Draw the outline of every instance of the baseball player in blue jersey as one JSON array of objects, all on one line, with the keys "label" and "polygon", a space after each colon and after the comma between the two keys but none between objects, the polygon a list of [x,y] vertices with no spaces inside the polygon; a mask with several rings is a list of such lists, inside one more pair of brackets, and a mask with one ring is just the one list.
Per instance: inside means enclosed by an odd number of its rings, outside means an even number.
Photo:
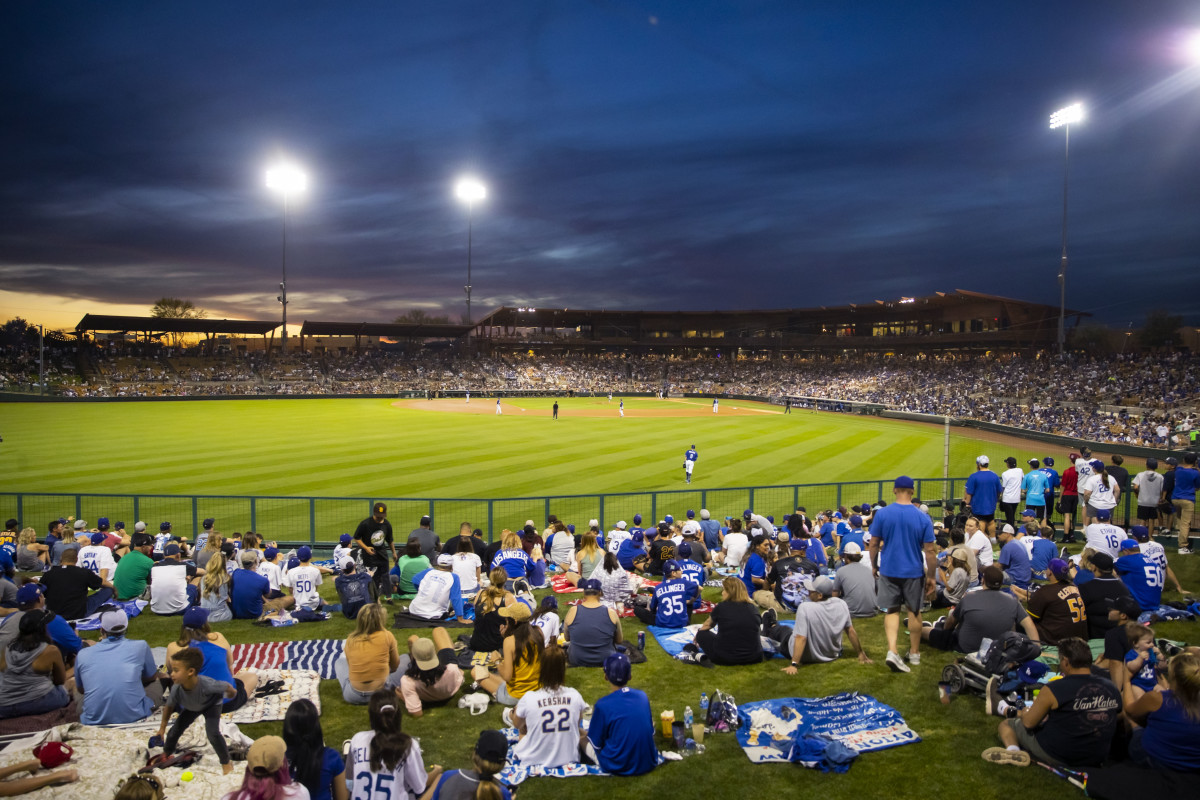
[{"label": "baseball player in blue jersey", "polygon": [[690,484],[695,463],[698,458],[698,454],[694,444],[686,452],[684,465],[686,482]]}]

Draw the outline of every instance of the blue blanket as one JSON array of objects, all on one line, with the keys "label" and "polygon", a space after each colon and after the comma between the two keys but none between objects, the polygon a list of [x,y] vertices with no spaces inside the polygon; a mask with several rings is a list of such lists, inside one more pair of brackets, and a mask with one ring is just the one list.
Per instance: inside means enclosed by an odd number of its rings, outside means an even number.
[{"label": "blue blanket", "polygon": [[[123,601],[113,599],[108,603],[126,612],[127,616],[131,619],[139,615],[144,607],[148,605],[147,601],[138,599]],[[76,622],[75,627],[77,631],[91,631],[100,630],[100,611]]]},{"label": "blue blanket", "polygon": [[[662,648],[674,658],[682,651],[684,646],[694,640],[696,632],[701,626],[700,624],[693,624],[682,628],[670,628],[658,626],[647,626],[647,629]],[[782,657],[775,649],[773,644],[767,644],[771,641],[763,638],[764,651],[771,653],[776,657]],[[793,620],[779,620],[780,624],[790,627],[793,625]]]},{"label": "blue blanket", "polygon": [[[736,735],[748,758],[754,763],[793,761],[812,767],[820,766],[819,760],[814,758],[813,737],[829,739],[858,753],[880,750],[921,741],[920,737],[908,727],[898,712],[871,697],[852,691],[824,698],[784,698],[746,703],[738,707],[741,723]],[[825,766],[839,772],[834,765]]]},{"label": "blue blanket", "polygon": [[[574,762],[563,766],[550,768],[538,764],[522,765],[513,754],[512,748],[518,740],[519,734],[516,728],[505,728],[501,730],[509,741],[509,751],[505,768],[497,776],[498,780],[506,786],[517,786],[530,777],[550,777],[565,778],[589,776],[610,776],[598,766]],[[657,764],[661,765],[665,760],[660,752]],[[583,726],[586,730],[589,720],[585,720]]]}]

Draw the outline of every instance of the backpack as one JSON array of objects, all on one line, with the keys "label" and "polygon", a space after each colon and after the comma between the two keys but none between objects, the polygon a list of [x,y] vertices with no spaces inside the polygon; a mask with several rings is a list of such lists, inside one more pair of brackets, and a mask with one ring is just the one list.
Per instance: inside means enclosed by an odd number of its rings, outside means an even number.
[{"label": "backpack", "polygon": [[994,675],[1004,673],[1011,665],[1023,663],[1037,658],[1041,653],[1041,647],[1022,633],[1007,631],[991,643],[982,661],[984,669],[990,674]]}]

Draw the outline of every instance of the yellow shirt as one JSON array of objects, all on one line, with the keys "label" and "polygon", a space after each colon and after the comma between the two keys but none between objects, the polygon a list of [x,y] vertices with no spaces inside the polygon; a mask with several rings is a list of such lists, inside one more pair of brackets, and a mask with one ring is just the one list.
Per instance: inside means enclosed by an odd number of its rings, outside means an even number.
[{"label": "yellow shirt", "polygon": [[383,687],[392,670],[390,664],[398,662],[399,656],[395,637],[388,631],[378,631],[365,637],[351,637],[347,639],[344,651],[348,664],[350,686],[360,692],[373,692]]}]

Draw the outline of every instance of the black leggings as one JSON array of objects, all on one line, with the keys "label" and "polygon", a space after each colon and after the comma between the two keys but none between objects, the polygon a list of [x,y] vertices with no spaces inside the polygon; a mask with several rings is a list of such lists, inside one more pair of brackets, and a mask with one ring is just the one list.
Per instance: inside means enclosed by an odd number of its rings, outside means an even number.
[{"label": "black leggings", "polygon": [[[701,630],[696,633],[696,643],[713,664],[727,666],[734,666],[753,663],[761,663],[764,657],[761,651],[758,657],[751,660],[742,660],[738,661],[727,658],[719,648],[719,635],[711,630]],[[791,629],[786,627],[789,637]]]},{"label": "black leggings", "polygon": [[197,718],[204,716],[207,739],[217,753],[219,763],[223,765],[230,763],[230,758],[225,740],[221,733],[219,727],[223,704],[218,702],[200,712],[179,709],[176,720],[169,731],[164,743],[164,752],[169,755],[174,753],[180,737]]}]

